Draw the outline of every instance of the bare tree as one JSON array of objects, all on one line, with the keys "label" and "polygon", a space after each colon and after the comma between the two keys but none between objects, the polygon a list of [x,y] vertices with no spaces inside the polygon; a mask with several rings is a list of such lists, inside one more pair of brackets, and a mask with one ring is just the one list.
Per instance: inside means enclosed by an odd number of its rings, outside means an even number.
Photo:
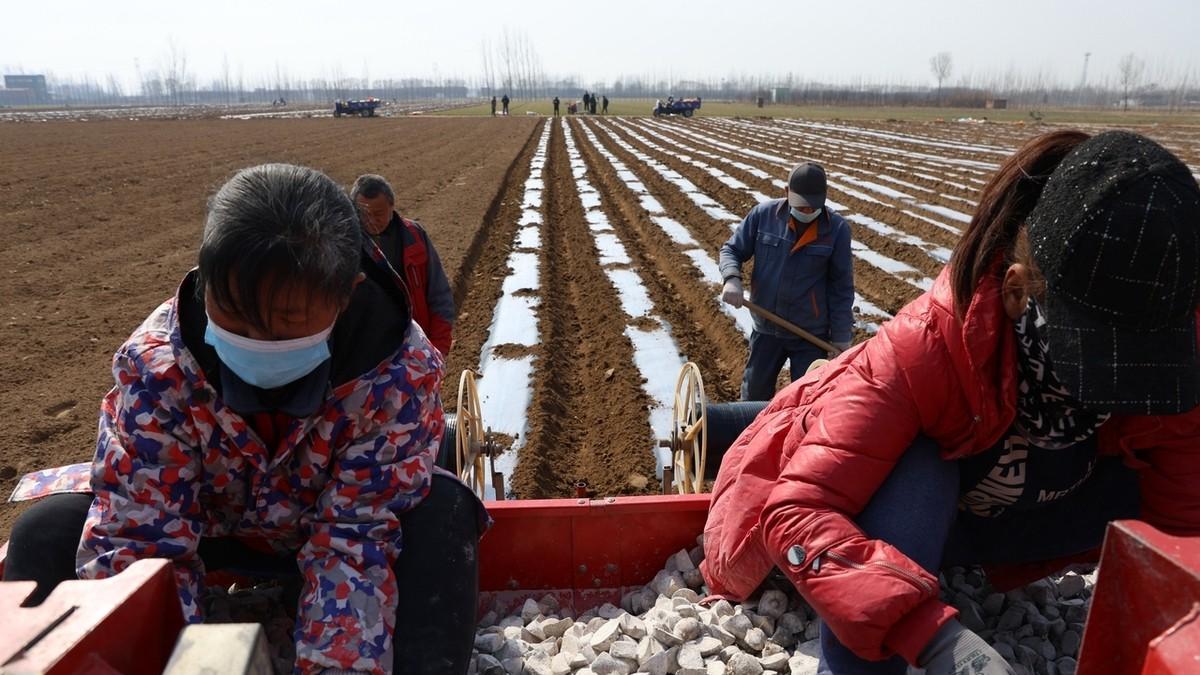
[{"label": "bare tree", "polygon": [[504,81],[503,83],[506,95],[510,95],[514,84],[513,71],[515,56],[515,50],[509,35],[509,31],[506,27],[502,34],[502,40],[501,55],[504,66]]},{"label": "bare tree", "polygon": [[184,93],[187,87],[188,76],[187,69],[187,53],[178,42],[174,36],[169,36],[168,41],[168,48],[164,64],[166,89],[171,99],[171,105],[178,106],[182,105]]},{"label": "bare tree", "polygon": [[481,41],[481,50],[483,62],[483,82],[480,87],[486,86],[489,96],[494,96],[495,92],[495,78],[492,59],[490,54],[491,50],[489,45],[486,39]]},{"label": "bare tree", "polygon": [[1136,89],[1144,68],[1144,62],[1137,58],[1135,54],[1131,52],[1123,56],[1118,64],[1119,77],[1122,88],[1123,110],[1128,111],[1129,95],[1131,89]]},{"label": "bare tree", "polygon": [[107,76],[107,85],[108,95],[114,99],[118,100],[124,98],[123,88],[117,76],[110,72]]},{"label": "bare tree", "polygon": [[227,52],[223,56],[221,70],[221,85],[223,92],[226,106],[231,105],[231,85],[232,87],[230,66]]},{"label": "bare tree", "polygon": [[936,54],[930,58],[930,67],[932,72],[938,83],[938,88],[937,92],[939,104],[941,103],[941,94],[943,82],[949,78],[952,71],[952,57],[950,53],[944,51]]}]

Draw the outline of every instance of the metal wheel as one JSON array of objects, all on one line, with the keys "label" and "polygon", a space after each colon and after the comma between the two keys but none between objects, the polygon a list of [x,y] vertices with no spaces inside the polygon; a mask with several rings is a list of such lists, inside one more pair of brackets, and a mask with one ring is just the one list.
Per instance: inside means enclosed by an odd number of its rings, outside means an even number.
[{"label": "metal wheel", "polygon": [[456,465],[457,476],[483,500],[485,494],[485,465],[483,449],[484,443],[484,434],[480,403],[475,380],[476,376],[474,372],[468,369],[463,371],[460,377],[457,402]]},{"label": "metal wheel", "polygon": [[673,462],[677,493],[685,494],[702,492],[707,451],[707,401],[700,369],[691,361],[682,367],[676,384],[673,411],[672,446],[674,450]]}]

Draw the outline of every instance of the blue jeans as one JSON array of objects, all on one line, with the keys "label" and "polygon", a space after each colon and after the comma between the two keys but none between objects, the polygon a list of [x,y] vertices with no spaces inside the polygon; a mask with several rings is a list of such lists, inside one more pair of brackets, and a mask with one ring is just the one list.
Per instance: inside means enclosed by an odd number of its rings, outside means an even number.
[{"label": "blue jeans", "polygon": [[785,361],[789,361],[791,378],[793,382],[803,376],[813,361],[828,356],[824,350],[799,337],[781,337],[754,330],[749,341],[750,350],[741,388],[741,401],[767,401],[772,399],[775,393],[775,385],[779,372]]},{"label": "blue jeans", "polygon": [[[888,542],[934,575],[947,566],[983,564],[1012,564],[1048,560],[1091,550],[1100,544],[1108,521],[1138,516],[1139,498],[1136,473],[1114,457],[1101,457],[1092,475],[1074,494],[1031,510],[986,519],[957,511],[960,490],[958,462],[941,460],[938,446],[925,437],[917,437],[855,522],[867,536]],[[818,675],[905,675],[907,664],[899,655],[883,661],[869,661],[855,656],[822,622],[820,633],[822,655]]]}]

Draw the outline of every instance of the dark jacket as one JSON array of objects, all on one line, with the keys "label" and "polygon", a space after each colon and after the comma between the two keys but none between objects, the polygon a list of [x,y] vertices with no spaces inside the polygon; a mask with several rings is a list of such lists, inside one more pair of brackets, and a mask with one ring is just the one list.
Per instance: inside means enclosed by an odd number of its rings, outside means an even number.
[{"label": "dark jacket", "polygon": [[[750,285],[752,302],[816,335],[837,343],[851,341],[852,311],[854,293],[850,226],[827,207],[815,223],[818,228],[816,239],[793,253],[792,248],[807,225],[799,223],[795,232],[789,226],[790,213],[785,199],[776,199],[758,205],[752,209],[721,249],[719,265],[723,279],[742,278],[742,264],[753,257],[754,267]],[[786,337],[791,333],[755,315],[755,331]]]}]

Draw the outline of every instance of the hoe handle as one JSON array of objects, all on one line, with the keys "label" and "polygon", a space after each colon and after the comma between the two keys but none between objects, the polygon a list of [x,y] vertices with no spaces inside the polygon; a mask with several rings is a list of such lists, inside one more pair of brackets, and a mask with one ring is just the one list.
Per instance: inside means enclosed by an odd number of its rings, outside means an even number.
[{"label": "hoe handle", "polygon": [[838,348],[777,315],[745,299],[742,304],[750,311],[789,331],[835,356],[842,352]]}]

